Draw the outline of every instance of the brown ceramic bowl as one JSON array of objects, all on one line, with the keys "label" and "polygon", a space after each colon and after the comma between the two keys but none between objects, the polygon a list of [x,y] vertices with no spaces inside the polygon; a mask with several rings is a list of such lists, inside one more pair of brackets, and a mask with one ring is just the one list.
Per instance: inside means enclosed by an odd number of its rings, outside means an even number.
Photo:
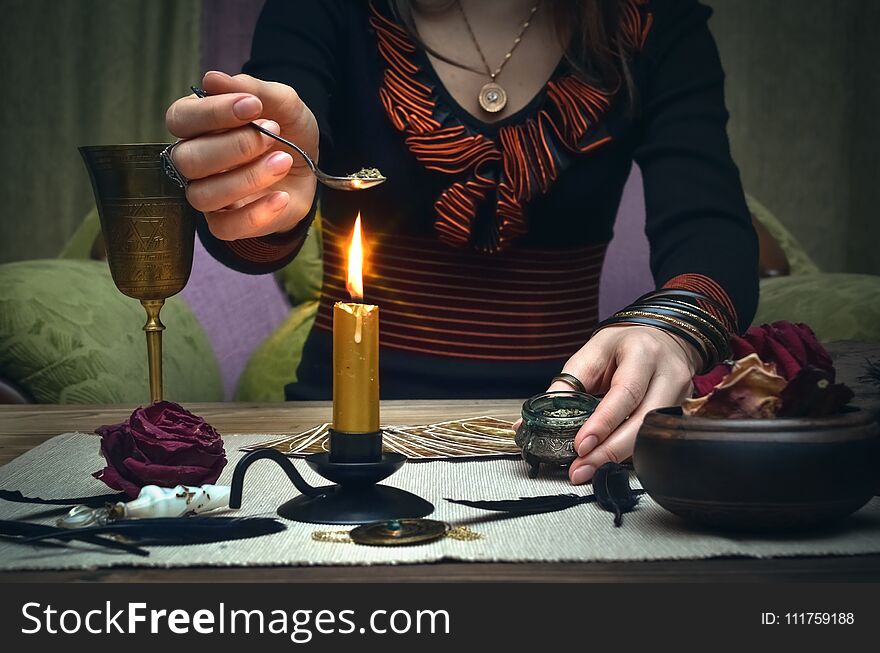
[{"label": "brown ceramic bowl", "polygon": [[637,437],[633,459],[635,470],[645,490],[662,507],[688,520],[719,528],[754,531],[795,530],[818,527],[846,517],[866,504],[880,488],[880,424],[870,411],[853,408],[833,417],[788,419],[717,419],[681,416],[681,408],[656,409],[647,415]]}]

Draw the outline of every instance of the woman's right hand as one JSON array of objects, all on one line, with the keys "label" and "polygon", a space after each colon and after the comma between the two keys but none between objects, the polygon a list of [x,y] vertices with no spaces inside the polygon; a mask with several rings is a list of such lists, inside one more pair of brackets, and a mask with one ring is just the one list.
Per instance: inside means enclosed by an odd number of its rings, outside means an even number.
[{"label": "woman's right hand", "polygon": [[193,95],[176,100],[166,112],[166,126],[173,135],[184,140],[171,151],[174,164],[189,181],[186,193],[189,203],[204,214],[211,232],[219,239],[232,241],[291,230],[309,211],[316,191],[316,180],[302,158],[271,138],[246,125],[252,121],[298,144],[317,162],[319,134],[315,117],[292,88],[283,84],[259,80],[244,74],[233,76],[213,71],[205,74],[202,84],[209,96],[201,99]]}]

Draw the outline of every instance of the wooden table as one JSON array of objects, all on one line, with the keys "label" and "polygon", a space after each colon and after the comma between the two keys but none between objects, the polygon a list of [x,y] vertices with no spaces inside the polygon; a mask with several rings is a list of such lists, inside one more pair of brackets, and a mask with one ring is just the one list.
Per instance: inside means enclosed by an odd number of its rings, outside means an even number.
[{"label": "wooden table", "polygon": [[[118,582],[256,581],[277,582],[604,582],[746,581],[765,580],[796,581],[880,581],[880,555],[863,556],[771,559],[722,559],[678,561],[563,563],[441,563],[396,566],[137,569],[122,568],[66,571],[0,572],[0,582],[23,582],[111,581]],[[96,426],[123,421],[131,411],[129,406],[0,406],[0,464],[6,463],[58,433],[70,431],[91,432]],[[276,404],[193,404],[187,407],[202,415],[223,434],[295,432],[329,419],[330,405],[320,402]],[[399,424],[441,421],[455,415],[489,415],[512,420],[517,416],[522,402],[515,400],[485,401],[383,401],[383,421]],[[858,380],[865,357],[880,358],[880,346],[843,343],[830,347],[837,362],[839,378],[853,386],[863,405],[880,404],[876,389]]]}]

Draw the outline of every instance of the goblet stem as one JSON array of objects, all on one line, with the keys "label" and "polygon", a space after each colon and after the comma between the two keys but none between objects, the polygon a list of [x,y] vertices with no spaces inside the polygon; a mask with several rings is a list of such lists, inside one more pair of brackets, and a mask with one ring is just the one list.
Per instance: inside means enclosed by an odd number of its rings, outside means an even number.
[{"label": "goblet stem", "polygon": [[161,309],[164,304],[165,299],[157,299],[153,300],[140,300],[147,314],[147,321],[143,328],[146,334],[149,372],[151,402],[156,403],[162,400],[163,392],[162,351],[162,331],[166,328],[161,322],[159,316]]}]

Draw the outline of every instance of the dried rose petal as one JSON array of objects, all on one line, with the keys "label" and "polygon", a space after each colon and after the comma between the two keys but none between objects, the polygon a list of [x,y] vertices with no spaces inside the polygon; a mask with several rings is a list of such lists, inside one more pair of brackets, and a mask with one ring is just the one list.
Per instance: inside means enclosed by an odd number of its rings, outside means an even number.
[{"label": "dried rose petal", "polygon": [[111,487],[125,492],[132,497],[136,497],[144,485],[171,487],[178,485],[199,485],[216,482],[227,461],[221,435],[203,419],[189,412],[176,403],[163,401],[134,411],[127,422],[99,427],[96,432],[101,438],[101,452],[107,463],[106,467],[93,475]]},{"label": "dried rose petal", "polygon": [[834,376],[825,370],[813,367],[806,367],[801,369],[794,378],[790,380],[781,394],[782,406],[779,413],[779,417],[821,417],[831,415],[840,412],[843,408],[854,396],[853,391],[845,385],[833,383]]},{"label": "dried rose petal", "polygon": [[[755,352],[764,361],[776,364],[778,374],[790,381],[802,367],[811,366],[829,372],[833,383],[834,377],[834,368],[830,354],[818,340],[812,330],[806,324],[778,321],[774,323],[751,327],[743,336],[732,336],[731,345],[733,357],[740,359]],[[718,384],[730,370],[730,366],[722,363],[705,374],[694,377],[695,396],[707,395],[714,386]]]},{"label": "dried rose petal", "polygon": [[722,379],[708,395],[697,399],[686,399],[682,405],[684,415],[693,416],[729,418],[766,418],[775,417],[781,405],[780,394],[786,385],[786,380],[776,372],[776,367],[771,363],[763,363],[757,354],[751,354],[735,362],[730,373]]}]

